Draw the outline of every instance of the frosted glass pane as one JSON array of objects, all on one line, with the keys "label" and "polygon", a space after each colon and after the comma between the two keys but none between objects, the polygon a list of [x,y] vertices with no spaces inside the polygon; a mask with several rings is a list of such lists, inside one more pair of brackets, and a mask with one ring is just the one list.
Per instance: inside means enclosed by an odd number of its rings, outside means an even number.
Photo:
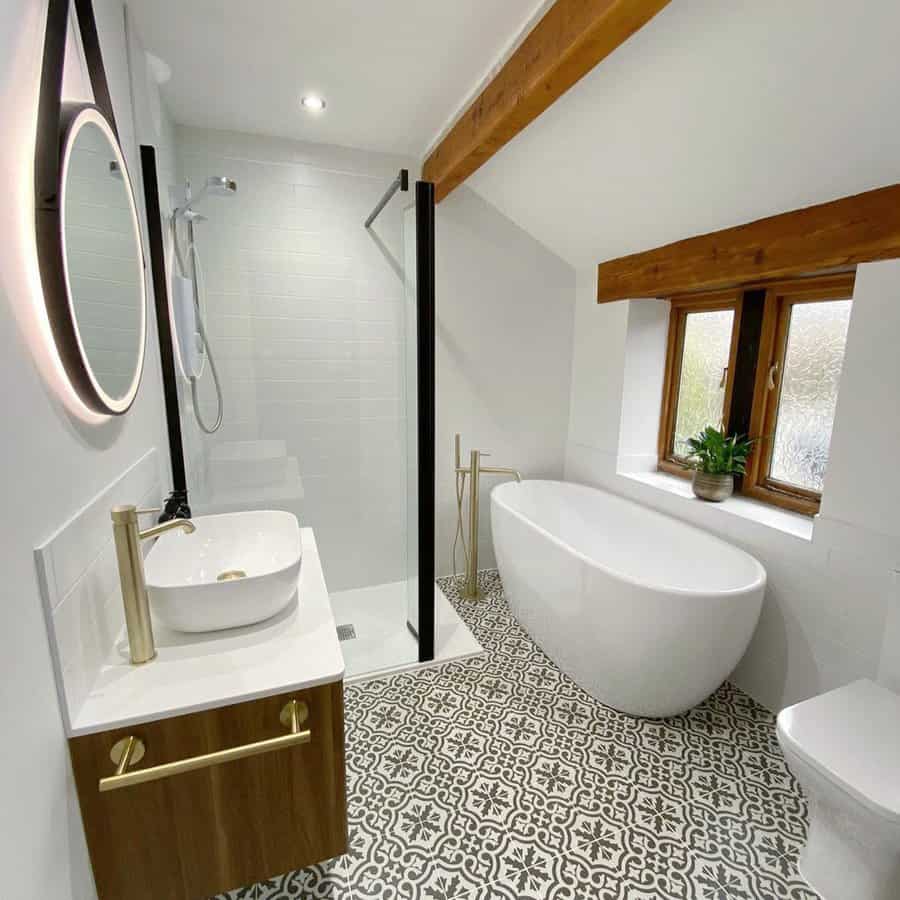
[{"label": "frosted glass pane", "polygon": [[721,426],[724,409],[725,386],[723,376],[729,360],[734,314],[733,309],[688,314],[686,318],[674,441],[674,454],[679,457],[688,456],[687,439],[694,437],[708,425]]},{"label": "frosted glass pane", "polygon": [[827,463],[835,409],[851,308],[851,300],[798,304],[792,307],[770,473],[773,479],[821,493]]}]

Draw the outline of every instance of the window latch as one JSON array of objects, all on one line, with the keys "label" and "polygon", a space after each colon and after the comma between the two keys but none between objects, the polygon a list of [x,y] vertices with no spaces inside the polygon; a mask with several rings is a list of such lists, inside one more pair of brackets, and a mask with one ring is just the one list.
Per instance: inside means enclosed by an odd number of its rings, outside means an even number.
[{"label": "window latch", "polygon": [[727,366],[723,368],[722,376],[719,385],[719,389],[725,388],[727,378],[728,368]]},{"label": "window latch", "polygon": [[769,369],[767,381],[767,387],[769,391],[774,390],[776,386],[776,379],[779,368],[778,360],[772,363]]}]

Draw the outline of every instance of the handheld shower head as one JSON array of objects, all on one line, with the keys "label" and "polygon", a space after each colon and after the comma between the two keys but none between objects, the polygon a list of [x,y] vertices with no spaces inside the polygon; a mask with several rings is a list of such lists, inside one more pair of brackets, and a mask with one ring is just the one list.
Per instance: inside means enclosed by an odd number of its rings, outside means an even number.
[{"label": "handheld shower head", "polygon": [[[179,296],[183,297],[190,290],[188,314],[190,324],[179,332],[178,341],[182,340],[186,331],[190,350],[181,358],[193,357],[185,373],[190,381],[192,402],[196,420],[201,430],[207,434],[214,434],[222,426],[224,407],[222,387],[203,319],[202,298],[202,270],[195,238],[194,223],[205,221],[206,217],[197,212],[195,205],[208,194],[219,196],[231,196],[237,192],[237,181],[226,176],[208,176],[201,189],[194,195],[190,179],[186,180],[184,185],[183,204],[179,197],[170,221],[177,272],[182,278]],[[203,418],[198,397],[198,381],[203,372],[204,362],[208,362],[216,393],[217,410],[214,424],[208,424]],[[183,253],[179,236],[179,222],[185,222],[188,242]]]}]

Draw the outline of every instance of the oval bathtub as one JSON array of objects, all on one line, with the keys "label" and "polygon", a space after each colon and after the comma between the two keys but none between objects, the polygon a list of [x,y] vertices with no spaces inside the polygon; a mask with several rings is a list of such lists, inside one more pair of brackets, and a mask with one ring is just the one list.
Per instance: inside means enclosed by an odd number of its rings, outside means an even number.
[{"label": "oval bathtub", "polygon": [[527,481],[500,484],[491,492],[491,519],[496,557],[510,609],[535,640],[562,670],[601,702],[632,715],[658,717],[680,714],[705,699],[729,676],[746,649],[760,614],[766,580],[765,570],[754,557],[708,533],[616,495],[577,484],[551,481]]}]

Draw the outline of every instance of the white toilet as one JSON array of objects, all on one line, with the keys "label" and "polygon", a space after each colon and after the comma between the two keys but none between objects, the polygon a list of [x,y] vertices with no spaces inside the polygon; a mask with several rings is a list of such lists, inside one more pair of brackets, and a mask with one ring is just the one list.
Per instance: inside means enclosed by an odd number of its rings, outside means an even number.
[{"label": "white toilet", "polygon": [[777,718],[777,734],[788,765],[800,783],[810,804],[810,825],[808,839],[799,861],[800,875],[826,900],[900,900],[900,696],[868,680],[862,680],[784,709]]}]

